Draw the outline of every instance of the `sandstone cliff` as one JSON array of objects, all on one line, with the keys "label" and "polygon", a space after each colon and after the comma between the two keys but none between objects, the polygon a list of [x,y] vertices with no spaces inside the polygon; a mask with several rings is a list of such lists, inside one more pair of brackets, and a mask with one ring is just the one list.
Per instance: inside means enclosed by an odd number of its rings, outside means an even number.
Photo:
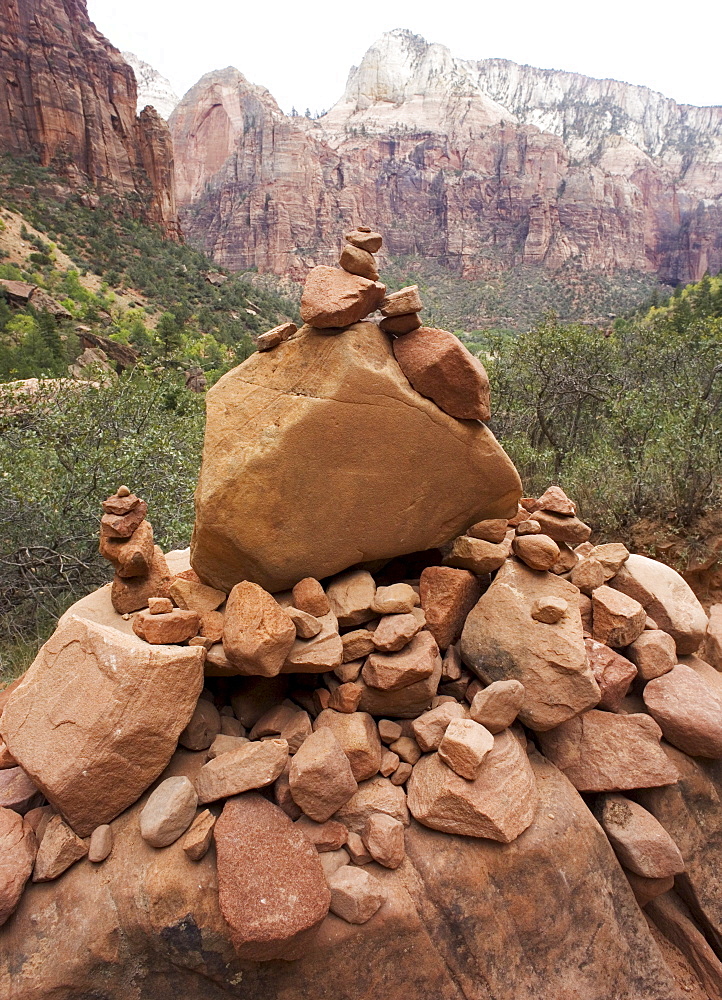
[{"label": "sandstone cliff", "polygon": [[343,98],[319,121],[286,117],[266,89],[254,87],[233,68],[206,75],[180,102],[170,119],[177,161],[178,195],[187,235],[222,264],[235,268],[252,267],[302,277],[310,265],[330,262],[323,250],[343,225],[366,221],[384,229],[388,254],[432,257],[467,278],[518,265],[556,268],[570,259],[583,269],[610,272],[627,269],[657,274],[663,281],[691,281],[722,266],[722,108],[683,107],[643,87],[521,66],[502,60],[464,61],[404,30],[384,34],[351,72]]},{"label": "sandstone cliff", "polygon": [[4,85],[0,106],[0,147],[11,154],[37,156],[44,166],[51,166],[75,187],[90,183],[99,193],[118,195],[138,204],[142,215],[160,224],[169,235],[178,235],[173,178],[172,144],[166,125],[152,108],[136,118],[136,80],[130,66],[89,20],[85,0],[0,0],[0,61],[3,67]]}]

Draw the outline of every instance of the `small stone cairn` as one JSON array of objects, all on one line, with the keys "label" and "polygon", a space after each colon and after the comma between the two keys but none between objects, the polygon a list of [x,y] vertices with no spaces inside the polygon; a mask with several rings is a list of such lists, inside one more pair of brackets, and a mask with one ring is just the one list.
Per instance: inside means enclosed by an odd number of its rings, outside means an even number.
[{"label": "small stone cairn", "polygon": [[[574,503],[557,485],[537,497],[523,497],[514,516],[477,522],[439,549],[400,556],[380,566],[355,566],[322,581],[307,576],[279,594],[243,579],[227,593],[204,583],[188,565],[175,573],[154,540],[145,503],[124,486],[103,503],[99,549],[115,568],[114,583],[68,612],[24,679],[5,694],[0,729],[0,872],[0,925],[13,913],[27,880],[52,881],[74,864],[99,864],[112,857],[113,823],[126,808],[137,810],[137,836],[157,850],[181,849],[192,863],[216,865],[220,908],[239,956],[257,961],[298,957],[329,912],[355,925],[371,920],[388,898],[380,871],[405,865],[405,829],[412,820],[447,834],[511,843],[533,824],[541,802],[531,761],[545,755],[586,795],[641,905],[667,891],[686,863],[676,843],[657,819],[624,792],[675,784],[680,774],[660,739],[693,756],[722,759],[722,607],[708,617],[688,585],[672,569],[614,543],[594,545]],[[451,334],[422,327],[417,287],[385,296],[372,255],[381,247],[381,236],[362,227],[347,235],[340,268],[313,269],[301,301],[304,320],[332,336],[381,305],[383,329],[401,346],[396,358],[412,384],[449,412],[489,413],[488,385],[480,365]],[[56,697],[59,664],[96,701],[89,716],[77,697],[65,710],[69,726],[58,727],[46,708]],[[259,351],[278,349],[298,331],[290,323],[259,337]]]}]

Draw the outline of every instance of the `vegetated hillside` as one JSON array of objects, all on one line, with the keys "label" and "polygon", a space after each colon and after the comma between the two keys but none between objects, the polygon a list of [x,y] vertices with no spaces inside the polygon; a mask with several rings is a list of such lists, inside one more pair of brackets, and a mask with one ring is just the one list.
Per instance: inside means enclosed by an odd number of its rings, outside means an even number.
[{"label": "vegetated hillside", "polygon": [[46,290],[71,316],[57,321],[30,306],[12,309],[0,295],[0,380],[67,375],[67,365],[79,354],[78,325],[139,350],[143,363],[202,367],[210,381],[252,353],[254,335],[297,315],[295,299],[282,293],[283,283],[278,279],[250,274],[229,277],[215,269],[199,251],[166,238],[160,229],[123,213],[123,203],[68,189],[59,178],[30,159],[0,157],[0,278],[28,281]]}]

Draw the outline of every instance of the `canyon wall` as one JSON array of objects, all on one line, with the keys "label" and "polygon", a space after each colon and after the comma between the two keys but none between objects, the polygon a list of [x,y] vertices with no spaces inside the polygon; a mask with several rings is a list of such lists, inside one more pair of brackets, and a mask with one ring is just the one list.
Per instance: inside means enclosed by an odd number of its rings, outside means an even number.
[{"label": "canyon wall", "polygon": [[170,119],[176,157],[177,192],[185,233],[220,264],[236,269],[254,268],[301,278],[311,265],[330,262],[328,249],[344,226],[367,222],[385,233],[386,254],[429,257],[462,276],[474,278],[519,265],[558,269],[566,260],[593,271],[643,270],[671,283],[695,280],[722,267],[722,108],[687,108],[642,87],[518,65],[503,60],[465,61],[405,30],[384,34],[351,72],[343,98],[319,120],[285,116],[267,90],[252,85],[234,68],[205,75],[178,104]]},{"label": "canyon wall", "polygon": [[36,156],[43,166],[50,166],[76,187],[91,185],[98,193],[122,196],[143,216],[161,225],[170,236],[179,236],[174,192],[172,143],[166,124],[152,108],[136,117],[136,83],[132,68],[89,20],[85,0],[0,0],[0,63],[3,73],[3,87],[0,97],[0,148],[11,154]]}]

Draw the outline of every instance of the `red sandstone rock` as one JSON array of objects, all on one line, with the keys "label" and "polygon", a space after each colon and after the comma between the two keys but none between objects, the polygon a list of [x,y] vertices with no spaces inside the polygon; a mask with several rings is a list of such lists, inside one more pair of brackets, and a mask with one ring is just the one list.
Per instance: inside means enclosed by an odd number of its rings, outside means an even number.
[{"label": "red sandstone rock", "polygon": [[544,510],[563,515],[572,516],[576,516],[576,508],[574,502],[569,499],[564,490],[557,486],[550,486],[536,501],[536,510]]},{"label": "red sandstone rock", "polygon": [[538,510],[530,514],[531,519],[536,520],[541,526],[543,532],[557,542],[563,542],[574,545],[584,542],[588,539],[591,533],[591,528],[576,517],[571,517],[544,510]]},{"label": "red sandstone rock", "polygon": [[508,528],[508,523],[506,519],[499,518],[480,521],[466,529],[466,534],[471,537],[498,544],[504,541]]},{"label": "red sandstone rock", "polygon": [[597,807],[599,820],[621,863],[633,873],[648,878],[664,878],[676,875],[684,871],[685,864],[678,847],[656,818],[639,804],[620,795],[611,794],[603,796]]},{"label": "red sandstone rock", "polygon": [[145,641],[154,645],[167,644],[180,644],[197,635],[200,624],[200,616],[197,612],[175,608],[170,612],[161,614],[143,611],[133,617],[133,631]]},{"label": "red sandstone rock", "polygon": [[394,317],[416,313],[422,309],[422,304],[417,285],[414,285],[403,288],[396,292],[390,293],[385,297],[380,306],[381,311],[385,317]]},{"label": "red sandstone rock", "polygon": [[150,522],[144,519],[129,538],[112,538],[101,531],[99,549],[101,555],[112,563],[118,575],[123,578],[147,576],[151,569],[154,552],[153,530]]},{"label": "red sandstone rock", "polygon": [[467,570],[436,566],[427,568],[422,571],[419,584],[421,605],[426,617],[426,626],[442,651],[457,642],[460,637],[466,617],[481,596],[481,585],[475,575]]},{"label": "red sandstone rock", "polygon": [[234,586],[228,598],[224,620],[223,647],[225,654],[239,673],[272,677],[280,672],[296,639],[296,629],[289,616],[263,588],[249,581],[244,581]]},{"label": "red sandstone rock", "polygon": [[430,398],[445,412],[456,418],[486,421],[490,420],[490,403],[488,378],[482,365],[463,345],[454,335],[445,331],[427,327],[420,327],[395,341],[393,347],[395,356],[402,370],[414,388],[420,393]]},{"label": "red sandstone rock", "polygon": [[562,619],[568,608],[570,603],[565,599],[560,597],[550,596],[538,598],[531,607],[531,615],[534,620],[548,624],[554,624]]},{"label": "red sandstone rock", "polygon": [[599,707],[617,712],[637,673],[637,669],[634,664],[613,650],[591,638],[586,638],[585,642],[590,664],[601,693]]},{"label": "red sandstone rock", "polygon": [[645,629],[638,638],[627,647],[626,654],[637,667],[640,677],[647,682],[670,671],[677,663],[676,645],[674,639],[667,633],[657,629]]},{"label": "red sandstone rock", "polygon": [[409,584],[399,583],[389,586],[384,586],[376,588],[372,609],[377,614],[382,615],[411,613],[419,603],[419,596]]},{"label": "red sandstone rock", "polygon": [[451,701],[440,705],[422,714],[412,721],[412,730],[415,738],[421,750],[427,752],[438,749],[447,727],[454,718],[466,718],[466,711],[463,706],[454,701]]},{"label": "red sandstone rock", "polygon": [[380,329],[386,333],[398,336],[403,335],[417,329],[422,326],[421,318],[415,313],[410,314],[394,316],[383,319],[379,324]]},{"label": "red sandstone rock", "polygon": [[327,878],[331,896],[330,911],[351,924],[364,924],[379,910],[386,898],[382,883],[369,872],[360,868],[344,865]]},{"label": "red sandstone rock", "polygon": [[338,268],[319,266],[310,271],[305,283],[301,303],[301,315],[304,321],[316,329],[332,329],[345,327],[360,321],[377,307],[383,296],[374,280],[350,274]]},{"label": "red sandstone rock", "polygon": [[662,731],[652,718],[642,714],[622,715],[596,710],[591,710],[539,735],[543,752],[569,779],[579,791],[612,791],[643,788],[672,784],[678,780],[678,770],[667,758],[659,743]]},{"label": "red sandstone rock", "polygon": [[508,844],[529,827],[534,817],[538,802],[536,782],[525,752],[509,730],[494,736],[494,744],[473,781],[460,777],[435,754],[424,757],[414,768],[408,787],[408,805],[413,816],[423,825],[448,833],[487,838]]},{"label": "red sandstone rock", "polygon": [[204,804],[269,785],[277,779],[285,767],[288,757],[288,744],[283,739],[272,739],[259,742],[247,742],[236,749],[222,754],[206,763],[200,770],[196,783],[198,802]]},{"label": "red sandstone rock", "polygon": [[376,585],[370,573],[365,570],[350,570],[335,577],[328,586],[327,594],[331,609],[338,620],[339,626],[346,627],[359,625],[372,619],[375,615],[373,608],[376,589]]},{"label": "red sandstone rock", "polygon": [[38,844],[34,831],[28,821],[11,809],[0,807],[0,926],[4,925],[17,906],[34,865]]},{"label": "red sandstone rock", "polygon": [[689,755],[716,758],[722,757],[722,696],[691,668],[684,664],[677,664],[672,670],[648,682],[643,691],[644,702],[650,714],[659,725],[666,740]]},{"label": "red sandstone rock", "polygon": [[323,726],[310,735],[292,759],[289,773],[290,793],[306,815],[318,822],[325,822],[354,795],[358,787],[349,761],[331,728]]},{"label": "red sandstone rock", "polygon": [[375,653],[369,656],[362,670],[362,677],[366,685],[384,691],[393,691],[408,687],[431,676],[437,666],[439,659],[438,647],[432,635],[428,632],[418,632],[403,650],[393,653]]},{"label": "red sandstone rock", "polygon": [[605,585],[596,589],[592,595],[593,635],[596,640],[612,647],[623,647],[632,643],[644,631],[646,618],[645,610],[639,602]]},{"label": "red sandstone rock", "polygon": [[328,614],[331,609],[329,600],[318,580],[308,577],[298,582],[292,589],[292,600],[293,606],[318,618]]},{"label": "red sandstone rock", "polygon": [[55,815],[49,822],[39,846],[33,872],[33,882],[44,882],[53,880],[66,871],[69,867],[88,853],[88,847],[71,829],[63,820],[60,815]]},{"label": "red sandstone rock", "polygon": [[170,574],[166,560],[160,547],[156,545],[153,551],[150,573],[146,576],[136,576],[129,578],[123,578],[116,574],[111,587],[111,598],[113,607],[118,614],[124,614],[131,613],[146,607],[151,597],[167,597],[170,578]]},{"label": "red sandstone rock", "polygon": [[363,840],[373,859],[385,867],[391,869],[397,868],[402,864],[405,855],[404,836],[404,827],[401,821],[383,813],[374,813],[368,820],[363,836]]},{"label": "red sandstone rock", "polygon": [[200,698],[197,704],[190,721],[178,738],[180,745],[192,750],[205,750],[210,746],[221,731],[221,718],[217,709],[212,703],[204,698]]},{"label": "red sandstone rock", "polygon": [[300,958],[309,945],[314,933],[328,912],[330,895],[316,849],[280,809],[257,794],[251,793],[231,799],[226,803],[214,829],[217,857],[219,902],[237,953],[240,957],[257,961]]},{"label": "red sandstone rock", "polygon": [[378,280],[379,276],[375,260],[372,254],[361,248],[351,245],[347,245],[342,250],[339,262],[341,268],[351,274],[360,276],[368,279],[374,282]]},{"label": "red sandstone rock", "polygon": [[475,694],[470,704],[469,715],[476,722],[482,725],[493,735],[512,725],[522,707],[524,699],[524,686],[520,681],[512,679],[493,682],[487,687]]},{"label": "red sandstone rock", "polygon": [[352,832],[362,835],[371,816],[379,812],[395,818],[405,825],[409,824],[409,815],[404,791],[380,775],[360,783],[356,792],[337,812],[334,818],[345,825]]},{"label": "red sandstone rock", "polygon": [[403,649],[422,628],[423,624],[413,613],[388,615],[382,618],[374,632],[368,634],[372,636],[370,653],[375,649],[381,652],[395,652]]},{"label": "red sandstone rock", "polygon": [[170,596],[179,608],[198,612],[201,616],[209,612],[215,611],[226,599],[226,593],[198,582],[177,578],[169,584]]},{"label": "red sandstone rock", "polygon": [[513,553],[532,569],[542,571],[551,569],[557,561],[560,553],[557,544],[548,536],[544,534],[533,534],[531,535],[518,536],[513,539],[512,546]]},{"label": "red sandstone rock", "polygon": [[444,566],[452,567],[469,571],[480,576],[493,572],[500,567],[509,555],[509,548],[505,543],[495,544],[463,534],[442,547]]},{"label": "red sandstone rock", "polygon": [[346,233],[344,238],[352,245],[360,248],[372,254],[378,252],[382,244],[382,236],[378,233],[363,229],[357,229]]},{"label": "red sandstone rock", "polygon": [[36,807],[42,802],[42,794],[20,765],[3,769],[0,773],[0,808],[12,809],[19,814],[24,814]]},{"label": "red sandstone rock", "polygon": [[181,845],[184,852],[190,860],[196,862],[201,860],[209,849],[212,841],[216,818],[209,810],[204,810],[196,816],[184,837]]},{"label": "red sandstone rock", "polygon": [[271,350],[287,340],[297,332],[297,327],[294,323],[286,322],[258,336],[256,342],[257,350],[261,352]]},{"label": "red sandstone rock", "polygon": [[295,821],[296,828],[302,831],[307,838],[313,843],[319,853],[331,852],[339,850],[346,844],[348,831],[344,825],[336,821],[330,820],[323,823],[318,823],[303,815]]},{"label": "red sandstone rock", "polygon": [[382,747],[375,722],[369,714],[363,712],[343,713],[328,708],[320,713],[314,722],[314,729],[330,728],[349,761],[353,775],[357,782],[373,777],[379,771]]},{"label": "red sandstone rock", "polygon": [[475,779],[485,758],[494,746],[494,738],[491,732],[482,725],[469,718],[451,719],[438,748],[439,757],[457,774],[469,780]]}]

